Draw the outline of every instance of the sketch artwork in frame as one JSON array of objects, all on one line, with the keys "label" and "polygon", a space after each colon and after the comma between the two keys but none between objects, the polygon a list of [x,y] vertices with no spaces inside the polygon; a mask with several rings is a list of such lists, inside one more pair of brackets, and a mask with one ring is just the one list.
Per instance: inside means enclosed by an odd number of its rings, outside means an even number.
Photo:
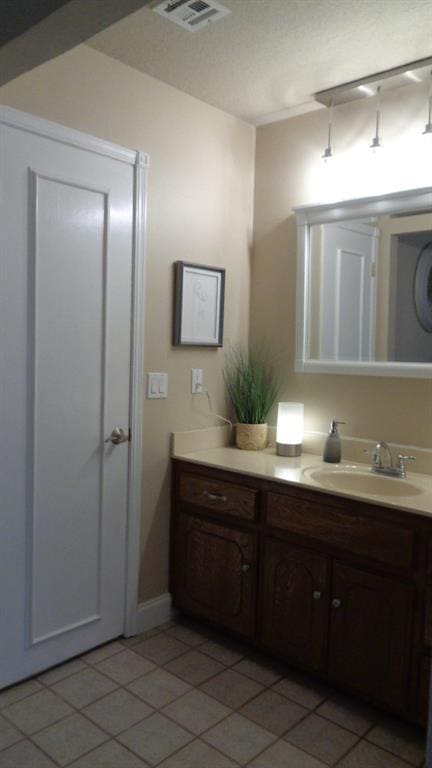
[{"label": "sketch artwork in frame", "polygon": [[173,342],[175,346],[212,346],[219,347],[223,345],[224,296],[225,286],[225,269],[177,261],[175,265],[175,301],[174,338]]}]

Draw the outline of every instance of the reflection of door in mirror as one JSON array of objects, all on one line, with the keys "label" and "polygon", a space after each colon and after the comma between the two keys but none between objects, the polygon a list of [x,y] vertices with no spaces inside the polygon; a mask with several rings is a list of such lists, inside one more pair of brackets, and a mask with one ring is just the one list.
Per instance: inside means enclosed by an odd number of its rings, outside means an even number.
[{"label": "reflection of door in mirror", "polygon": [[328,360],[374,360],[375,336],[375,264],[378,232],[375,219],[343,221],[334,224],[316,225],[311,228],[311,240],[312,278],[310,300],[311,308],[309,350],[311,357]]},{"label": "reflection of door in mirror", "polygon": [[420,320],[415,301],[415,281],[419,258],[432,239],[432,216],[429,212],[411,215],[383,216],[379,218],[380,241],[378,262],[376,359],[407,362],[432,362],[432,337]]}]

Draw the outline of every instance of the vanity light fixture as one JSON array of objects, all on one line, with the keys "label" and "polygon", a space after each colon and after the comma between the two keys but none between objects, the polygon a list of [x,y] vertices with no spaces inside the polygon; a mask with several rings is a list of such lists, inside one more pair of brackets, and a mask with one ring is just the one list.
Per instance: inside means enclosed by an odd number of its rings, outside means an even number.
[{"label": "vanity light fixture", "polygon": [[381,95],[381,86],[378,86],[376,93],[376,111],[375,132],[370,148],[374,151],[382,146],[381,141],[379,134],[380,117]]},{"label": "vanity light fixture", "polygon": [[332,99],[329,106],[329,110],[328,133],[328,141],[327,146],[324,151],[323,155],[321,156],[324,162],[329,162],[327,161],[333,158],[333,153],[331,144],[332,132],[333,109],[334,105],[334,100]]},{"label": "vanity light fixture", "polygon": [[332,104],[336,107],[341,104],[363,99],[375,95],[379,86],[384,91],[401,87],[410,83],[418,83],[425,82],[431,75],[432,57],[421,59],[394,68],[369,75],[365,77],[314,93],[314,100],[328,107]]},{"label": "vanity light fixture", "polygon": [[277,429],[276,436],[276,449],[277,455],[290,457],[301,456],[303,433],[304,404],[296,402],[279,402],[278,407]]},{"label": "vanity light fixture", "polygon": [[423,135],[432,135],[432,71],[431,69],[430,78],[429,94],[428,101],[428,120],[423,131]]}]

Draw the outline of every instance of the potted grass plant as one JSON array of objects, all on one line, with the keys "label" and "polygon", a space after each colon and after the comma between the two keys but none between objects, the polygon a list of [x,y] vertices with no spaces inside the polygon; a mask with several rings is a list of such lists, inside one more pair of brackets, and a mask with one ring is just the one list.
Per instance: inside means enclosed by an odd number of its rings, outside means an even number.
[{"label": "potted grass plant", "polygon": [[223,373],[226,387],[235,415],[235,437],[237,447],[246,450],[261,450],[267,445],[267,418],[278,397],[280,389],[280,384],[269,361],[268,355],[263,345],[257,346],[251,345],[248,347],[236,346],[228,353]]}]

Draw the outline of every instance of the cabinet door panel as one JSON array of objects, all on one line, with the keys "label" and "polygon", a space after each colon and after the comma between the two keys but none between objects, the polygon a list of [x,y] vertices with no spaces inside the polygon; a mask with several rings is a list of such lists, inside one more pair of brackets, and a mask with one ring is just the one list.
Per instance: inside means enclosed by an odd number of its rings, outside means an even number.
[{"label": "cabinet door panel", "polygon": [[178,607],[187,610],[244,636],[252,638],[254,634],[255,580],[256,543],[254,535],[201,519],[193,515],[180,514],[177,523],[174,567],[175,571],[175,602]]},{"label": "cabinet door panel", "polygon": [[278,654],[317,670],[323,670],[327,630],[328,592],[328,558],[287,544],[268,539],[265,543],[264,559],[263,596],[261,640],[266,647]]},{"label": "cabinet door panel", "polygon": [[404,709],[406,704],[410,646],[412,631],[413,587],[387,578],[355,569],[340,563],[335,563],[334,568],[331,611],[329,673],[331,680],[347,685],[396,709]]}]

